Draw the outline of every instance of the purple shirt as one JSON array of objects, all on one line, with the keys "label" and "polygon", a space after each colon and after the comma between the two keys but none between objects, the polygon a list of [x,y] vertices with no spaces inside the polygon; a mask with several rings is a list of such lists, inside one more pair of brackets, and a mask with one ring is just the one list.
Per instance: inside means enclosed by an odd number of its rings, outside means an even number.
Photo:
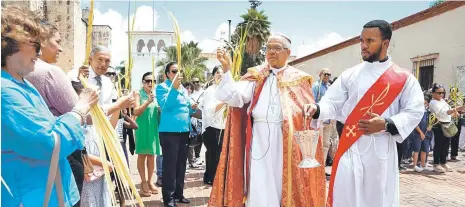
[{"label": "purple shirt", "polygon": [[35,64],[35,68],[33,72],[26,76],[26,79],[31,82],[33,86],[37,89],[45,101],[49,109],[53,115],[58,116],[62,115],[72,110],[76,104],[78,100],[78,95],[74,90],[71,83],[69,78],[63,70],[57,66],[50,64],[38,59]]}]

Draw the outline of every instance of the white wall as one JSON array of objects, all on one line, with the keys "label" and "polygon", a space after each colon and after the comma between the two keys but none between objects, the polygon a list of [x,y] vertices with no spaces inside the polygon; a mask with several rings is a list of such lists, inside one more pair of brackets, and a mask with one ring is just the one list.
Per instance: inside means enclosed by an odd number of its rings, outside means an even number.
[{"label": "white wall", "polygon": [[[171,46],[173,39],[173,34],[169,33],[145,33],[143,34],[134,34],[133,37],[132,49],[133,61],[134,61],[131,80],[131,87],[133,90],[137,90],[141,87],[141,83],[142,77],[144,73],[152,71],[152,56],[154,56],[155,65],[157,61],[161,60],[166,57],[166,55],[161,48],[158,54],[157,47],[158,42],[160,39],[164,40],[166,46]],[[145,47],[140,54],[137,50],[137,44],[140,38],[144,41]],[[150,39],[154,39],[155,46],[151,50],[149,54],[146,46]],[[155,68],[155,72],[154,76],[157,77],[158,73],[163,67],[158,67],[160,68]]]},{"label": "white wall", "polygon": [[[439,58],[435,61],[434,82],[438,82],[443,84],[447,87],[453,85],[457,78],[456,71],[458,67],[465,65],[465,25],[463,21],[465,18],[465,5],[458,8],[394,31],[390,46],[389,53],[392,57],[394,62],[400,66],[413,71],[413,63],[410,58],[435,53],[439,53]],[[329,67],[332,71],[333,77],[338,76],[345,69],[360,63],[360,45],[356,44],[334,52],[306,61],[294,66],[314,76],[318,76],[319,70],[324,67]],[[465,80],[461,85],[465,88]]]}]

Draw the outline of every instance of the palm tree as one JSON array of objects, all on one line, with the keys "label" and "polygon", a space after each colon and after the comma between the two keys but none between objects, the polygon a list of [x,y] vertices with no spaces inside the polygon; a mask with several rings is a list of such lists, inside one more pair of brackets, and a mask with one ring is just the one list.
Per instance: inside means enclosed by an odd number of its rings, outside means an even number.
[{"label": "palm tree", "polygon": [[[198,43],[192,41],[188,43],[183,43],[181,46],[181,66],[179,66],[183,69],[184,75],[184,81],[190,81],[194,78],[199,78],[203,83],[205,80],[205,72],[207,71],[206,62],[209,58],[201,56],[201,50],[198,46]],[[177,60],[176,46],[170,46],[163,49],[166,54],[166,58],[159,61],[156,64],[157,68],[161,66],[163,68],[160,74],[164,74],[164,68],[167,63],[173,61]]]},{"label": "palm tree", "polygon": [[266,15],[264,10],[259,11],[254,8],[253,4],[246,14],[241,15],[243,21],[239,23],[232,38],[233,43],[237,43],[241,32],[247,31],[247,38],[244,57],[243,65],[242,70],[242,75],[246,70],[247,68],[255,66],[260,64],[264,61],[265,57],[261,51],[265,43],[270,35],[270,31],[269,31],[271,23],[268,20],[268,16]]},{"label": "palm tree", "polygon": [[430,2],[430,8],[436,6],[437,6],[445,2],[445,0],[436,0],[432,2]]}]

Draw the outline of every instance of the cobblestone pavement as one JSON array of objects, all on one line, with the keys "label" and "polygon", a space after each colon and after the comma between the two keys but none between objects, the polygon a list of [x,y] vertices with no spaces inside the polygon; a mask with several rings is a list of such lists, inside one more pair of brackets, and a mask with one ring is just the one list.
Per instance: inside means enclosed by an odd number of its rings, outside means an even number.
[{"label": "cobblestone pavement", "polygon": [[[432,172],[424,173],[417,173],[410,169],[400,174],[400,187],[401,207],[465,207],[465,161],[447,163],[454,168],[454,172],[450,172],[445,174],[440,174]],[[211,186],[205,185],[203,182],[204,165],[197,169],[188,169],[186,176],[184,195],[192,202],[189,205],[177,204],[181,207],[188,206],[207,206],[208,199],[211,191]],[[149,207],[164,207],[161,198],[161,188],[159,188],[159,194],[143,198],[145,205]],[[137,171],[136,162],[136,156],[130,156],[130,169],[132,177],[135,182],[137,187],[139,187],[140,179]],[[465,152],[463,155],[459,155],[460,159],[465,160]],[[330,167],[327,167],[325,171],[330,172]],[[153,178],[156,179],[156,174]]]}]

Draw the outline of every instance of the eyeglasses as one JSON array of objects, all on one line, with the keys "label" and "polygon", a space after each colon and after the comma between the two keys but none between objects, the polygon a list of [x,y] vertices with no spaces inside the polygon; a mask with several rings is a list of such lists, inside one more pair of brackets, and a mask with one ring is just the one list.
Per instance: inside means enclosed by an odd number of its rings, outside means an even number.
[{"label": "eyeglasses", "polygon": [[178,72],[178,70],[171,70],[170,72],[173,74],[177,74]]},{"label": "eyeglasses", "polygon": [[287,48],[279,47],[274,47],[266,46],[266,52],[274,52],[279,53],[283,51],[284,49],[288,49]]},{"label": "eyeglasses", "polygon": [[331,77],[331,74],[329,73],[324,73],[324,76]]},{"label": "eyeglasses", "polygon": [[40,53],[40,49],[41,47],[40,42],[36,41],[30,41],[31,44],[32,42],[34,49],[35,47],[35,51],[38,55]]},{"label": "eyeglasses", "polygon": [[109,72],[105,73],[105,76],[109,77],[114,76],[116,76],[116,73],[114,72]]},{"label": "eyeglasses", "polygon": [[432,92],[440,95],[446,94],[446,92]]},{"label": "eyeglasses", "polygon": [[147,79],[145,80],[142,81],[146,84],[148,84],[152,83],[153,80],[149,79]]}]

